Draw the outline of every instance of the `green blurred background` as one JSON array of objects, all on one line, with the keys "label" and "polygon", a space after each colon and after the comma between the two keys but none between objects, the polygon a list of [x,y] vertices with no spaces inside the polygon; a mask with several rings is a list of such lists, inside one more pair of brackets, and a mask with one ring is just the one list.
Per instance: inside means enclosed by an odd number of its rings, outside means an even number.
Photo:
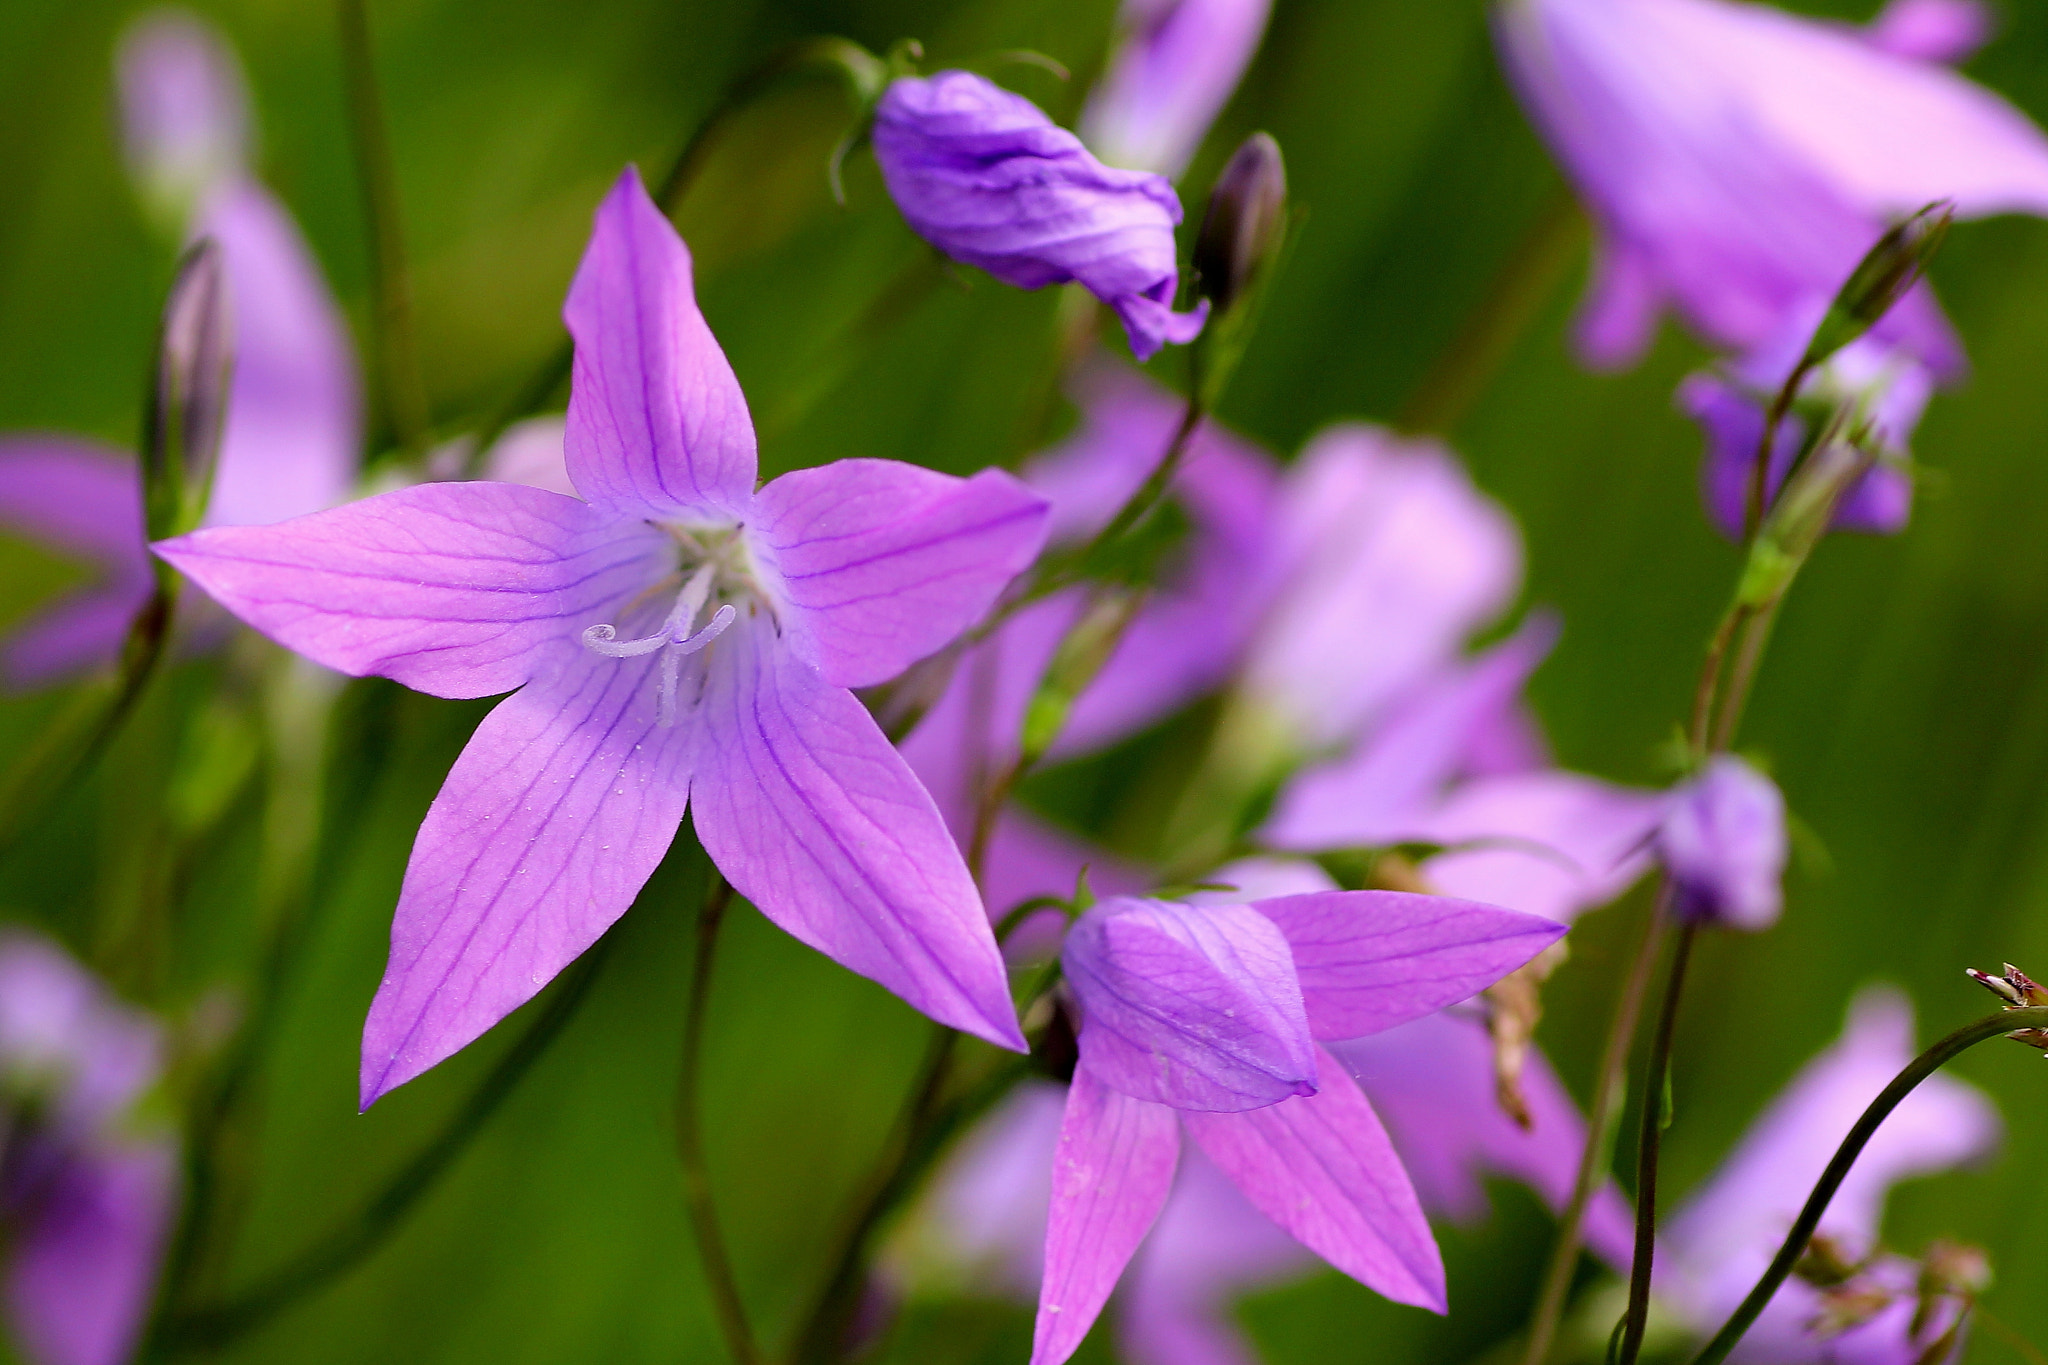
[{"label": "green blurred background", "polygon": [[[1911,991],[1929,1037],[1987,1008],[1961,968],[2048,959],[2048,224],[2010,219],[1958,227],[1933,273],[1976,362],[1968,383],[1936,399],[1917,446],[1937,475],[1903,538],[1830,542],[1794,593],[1746,730],[1811,834],[1777,930],[1705,944],[1684,1019],[1666,1170],[1674,1197],[1705,1175],[1767,1098],[1836,1031],[1853,990],[1881,978]],[[1113,22],[1112,0],[377,0],[371,5],[436,417],[451,431],[500,402],[561,336],[556,312],[597,198],[625,160],[660,169],[728,82],[789,37],[839,32],[876,48],[917,36],[937,64],[1024,46],[1093,72]],[[378,1256],[224,1354],[245,1361],[720,1361],[682,1213],[669,1115],[699,859],[685,841],[620,927],[591,999],[466,1156]],[[1224,413],[1280,453],[1337,417],[1396,420],[1558,200],[1560,181],[1499,77],[1480,0],[1279,0],[1263,52],[1182,188],[1192,202],[1240,134],[1261,126],[1280,138],[1306,224]],[[824,83],[791,87],[738,119],[683,214],[704,306],[761,423],[765,473],[858,454],[961,470],[1016,461],[1062,420],[1050,402],[1059,298],[940,274],[891,209],[865,152],[849,163],[845,208],[830,200],[823,162],[846,120],[842,95]],[[1737,562],[1700,516],[1696,431],[1672,409],[1672,386],[1703,354],[1673,330],[1631,375],[1585,375],[1563,344],[1584,254],[1573,247],[1535,294],[1531,321],[1451,435],[1481,484],[1514,511],[1528,540],[1528,601],[1559,607],[1568,629],[1532,693],[1563,763],[1622,780],[1652,781]],[[471,1089],[520,1020],[358,1117],[354,1054],[412,830],[483,706],[439,702],[368,682],[345,695],[311,933],[262,1068],[241,1235],[216,1285],[244,1285],[358,1204]],[[134,5],[103,0],[4,0],[0,42],[0,429],[63,429],[133,445],[154,315],[171,260],[137,210],[118,156],[109,54]],[[749,1303],[773,1340],[811,1288],[831,1229],[908,1083],[924,1032],[910,1011],[745,913],[733,924],[717,990],[707,1103],[711,1160]],[[1444,1231],[1454,1312],[1446,1321],[1388,1304],[1330,1272],[1251,1300],[1244,1316],[1269,1361],[1464,1362],[1516,1332],[1532,1295],[1549,1222],[1526,1193],[1502,1188],[1489,1224]],[[313,0],[197,3],[241,48],[261,114],[261,171],[300,218],[362,335],[367,271],[331,7]],[[1989,1246],[2000,1279],[1987,1304],[2037,1341],[2048,1339],[2047,1174],[2048,1075],[2039,1059],[2001,1044],[1958,1068],[1997,1097],[2011,1134],[1993,1164],[1902,1189],[1887,1229],[1904,1251],[1948,1233]],[[0,912],[73,934],[156,873],[138,802],[182,742],[157,715],[125,741],[110,780],[67,804],[0,873]],[[192,861],[161,1001],[180,1011],[247,982],[255,792]],[[1582,1095],[1626,925],[1610,910],[1583,922],[1541,1038]],[[920,1304],[896,1345],[902,1361],[1023,1361],[1029,1316],[1004,1305]],[[1969,70],[2048,121],[2048,12],[2027,0]],[[66,582],[66,567],[7,544],[0,617],[11,620]],[[0,754],[19,753],[56,703],[38,697],[0,704]],[[847,328],[892,282],[906,301],[890,328],[850,339]],[[1078,92],[1021,66],[1004,79],[1067,114]],[[218,665],[184,663],[156,712],[214,686]],[[2010,1345],[1979,1331],[1971,1360],[2019,1360]],[[1862,20],[1873,3],[1792,6]],[[1081,1359],[1112,1358],[1101,1332]]]}]

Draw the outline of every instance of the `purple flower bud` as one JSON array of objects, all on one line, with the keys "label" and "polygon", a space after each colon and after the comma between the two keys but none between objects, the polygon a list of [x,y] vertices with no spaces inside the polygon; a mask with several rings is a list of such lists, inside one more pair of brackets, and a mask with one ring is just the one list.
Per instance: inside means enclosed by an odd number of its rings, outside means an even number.
[{"label": "purple flower bud", "polygon": [[1653,838],[1659,854],[1677,890],[1677,912],[1684,917],[1751,930],[1767,928],[1780,916],[1782,899],[1780,883],[1787,855],[1784,802],[1774,783],[1746,763],[1728,754],[1712,758],[1702,773],[1676,791],[1671,809]]},{"label": "purple flower bud", "polygon": [[872,141],[887,188],[912,229],[947,255],[1025,290],[1076,280],[1113,309],[1124,323],[1135,355],[1145,360],[1166,343],[1185,344],[1199,333],[1208,309],[1178,315],[1171,311],[1178,280],[1174,233],[1183,211],[1171,184],[1157,174],[1113,169],[1096,160],[1073,134],[1056,126],[1035,104],[969,72],[947,71],[930,78],[903,78],[892,84],[877,108]]},{"label": "purple flower bud", "polygon": [[1081,1034],[1082,1063],[1107,1085],[1128,1095],[1185,1109],[1233,1113],[1316,1092],[1316,1060],[1302,994],[1288,942],[1272,919],[1245,905],[1205,907],[1119,896],[1099,903],[1071,928],[1063,953],[1063,968],[1086,1016]]},{"label": "purple flower bud", "polygon": [[1217,179],[1194,249],[1194,263],[1199,289],[1220,309],[1226,309],[1261,275],[1283,240],[1287,197],[1284,163],[1279,146],[1270,135],[1260,131],[1245,139]]}]

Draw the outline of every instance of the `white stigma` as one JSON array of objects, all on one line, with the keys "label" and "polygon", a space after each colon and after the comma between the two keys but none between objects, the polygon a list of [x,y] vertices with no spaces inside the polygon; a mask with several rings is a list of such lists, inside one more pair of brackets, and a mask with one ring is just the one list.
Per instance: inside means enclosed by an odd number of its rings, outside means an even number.
[{"label": "white stigma", "polygon": [[716,566],[708,562],[697,569],[680,592],[674,606],[655,634],[637,639],[618,641],[616,627],[610,624],[591,625],[581,635],[583,645],[597,654],[615,658],[639,657],[661,649],[658,720],[663,727],[674,725],[682,659],[699,651],[728,629],[736,618],[736,607],[723,604],[702,629],[691,632],[697,617],[707,602]]}]

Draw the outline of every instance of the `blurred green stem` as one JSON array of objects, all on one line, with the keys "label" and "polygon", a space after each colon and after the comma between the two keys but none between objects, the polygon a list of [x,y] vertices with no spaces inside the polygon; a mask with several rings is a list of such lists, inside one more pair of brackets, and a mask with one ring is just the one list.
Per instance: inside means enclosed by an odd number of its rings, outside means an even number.
[{"label": "blurred green stem", "polygon": [[1579,1261],[1585,1217],[1610,1165],[1613,1138],[1625,1092],[1628,1057],[1668,921],[1662,892],[1648,909],[1631,956],[1629,970],[1606,1033],[1587,1117],[1587,1134],[1569,1202],[1561,1216],[1523,1358],[1523,1365],[1543,1365],[1552,1347]]},{"label": "blurred green stem", "polygon": [[1669,1120],[1664,1103],[1682,990],[1698,930],[1697,921],[1688,920],[1679,927],[1641,1102],[1636,1199],[1636,1237],[1631,1265],[1630,1294],[1619,1355],[1620,1365],[1633,1365],[1639,1354],[1647,1326],[1651,1277],[1654,1264],[1658,1167],[1661,1152],[1661,1134]]},{"label": "blurred green stem", "polygon": [[1560,184],[1552,190],[1448,347],[1430,367],[1402,409],[1395,425],[1409,432],[1447,434],[1457,429],[1554,293],[1586,237],[1586,220],[1567,188]]},{"label": "blurred green stem", "polygon": [[566,973],[547,1004],[439,1133],[352,1217],[307,1251],[230,1303],[183,1312],[171,1311],[157,1326],[148,1356],[168,1356],[188,1350],[218,1349],[258,1327],[289,1306],[352,1270],[387,1241],[411,1210],[469,1147],[486,1123],[575,1014],[598,974],[611,940],[602,938]]},{"label": "blurred green stem", "polygon": [[1865,1110],[1830,1161],[1763,1276],[1727,1322],[1694,1359],[1690,1365],[1719,1365],[1740,1341],[1791,1273],[1808,1245],[1837,1190],[1885,1119],[1917,1086],[1957,1056],[1980,1043],[2018,1030],[2048,1028],[2048,1006],[2002,1010],[1957,1030],[1930,1047],[1906,1067]]},{"label": "blurred green stem", "polygon": [[719,930],[734,893],[730,883],[713,868],[709,887],[697,919],[696,950],[686,1003],[676,1105],[677,1149],[682,1171],[685,1203],[698,1249],[702,1271],[718,1322],[735,1365],[757,1365],[761,1358],[741,1300],[713,1197],[701,1136],[701,1097],[702,1055]]},{"label": "blurred green stem", "polygon": [[432,421],[414,332],[412,295],[393,162],[377,84],[366,0],[338,0],[338,22],[347,93],[349,123],[366,221],[375,323],[373,330],[378,387],[395,442],[408,456],[417,457],[424,452]]}]

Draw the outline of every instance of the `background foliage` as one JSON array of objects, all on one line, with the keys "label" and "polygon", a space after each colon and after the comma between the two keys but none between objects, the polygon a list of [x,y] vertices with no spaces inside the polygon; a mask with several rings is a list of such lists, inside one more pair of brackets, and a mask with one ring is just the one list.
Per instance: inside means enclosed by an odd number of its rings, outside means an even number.
[{"label": "background foliage", "polygon": [[[1553,263],[1499,372],[1451,433],[1482,485],[1515,512],[1528,539],[1528,598],[1561,608],[1568,630],[1532,692],[1563,762],[1615,778],[1651,781],[1737,559],[1704,525],[1693,484],[1699,439],[1669,394],[1701,354],[1671,331],[1636,373],[1594,378],[1574,367],[1562,341],[1584,254],[1555,228],[1562,186],[1499,77],[1480,0],[1280,0],[1263,53],[1182,189],[1192,202],[1241,133],[1262,126],[1280,138],[1307,223],[1224,412],[1282,453],[1336,417],[1400,418],[1535,228]],[[1904,538],[1830,542],[1794,593],[1747,729],[1811,834],[1784,923],[1766,937],[1708,941],[1685,1015],[1666,1168],[1674,1196],[1706,1173],[1768,1096],[1833,1033],[1856,986],[1883,977],[1911,990],[1929,1036],[1984,1011],[1960,968],[2048,958],[2048,224],[2010,220],[1958,227],[1933,273],[1976,361],[1969,383],[1936,399],[1917,446],[1939,477]],[[838,31],[876,48],[918,36],[936,65],[1011,46],[1041,49],[1085,75],[1099,63],[1113,8],[1102,0],[383,0],[372,6],[436,416],[450,427],[496,404],[560,336],[555,314],[597,198],[625,159],[660,168],[729,80],[786,37]],[[620,927],[591,1000],[461,1163],[378,1257],[229,1352],[238,1362],[720,1360],[682,1215],[668,1116],[699,859],[686,840]],[[956,471],[1015,460],[1067,421],[1051,389],[1059,300],[940,271],[901,224],[864,152],[849,163],[847,208],[832,204],[822,165],[845,120],[839,92],[819,83],[778,94],[738,121],[683,215],[705,308],[762,426],[764,475],[845,456],[893,456]],[[481,709],[365,682],[345,697],[312,932],[261,1070],[261,1121],[244,1150],[243,1233],[217,1284],[245,1284],[357,1204],[472,1087],[521,1021],[356,1117],[355,1050],[412,829]],[[133,6],[108,0],[6,0],[0,28],[0,429],[53,428],[133,444],[153,316],[172,259],[137,211],[117,154],[109,53]],[[747,914],[729,930],[707,1083],[711,1157],[749,1300],[772,1337],[810,1289],[831,1227],[909,1080],[923,1031],[910,1010]],[[1387,1304],[1332,1272],[1251,1301],[1245,1315],[1271,1362],[1474,1360],[1521,1325],[1549,1227],[1528,1195],[1502,1188],[1490,1224],[1445,1233],[1454,1313],[1447,1321]],[[263,120],[262,172],[299,216],[361,332],[367,276],[330,6],[305,0],[197,3],[240,44]],[[1959,1069],[1998,1096],[2012,1135],[1993,1165],[1905,1188],[1888,1226],[1903,1249],[1948,1232],[1990,1246],[2000,1279],[1987,1304],[2036,1340],[2048,1339],[2047,1185],[2040,1158],[2048,1073],[2018,1049],[1984,1048]],[[125,740],[109,781],[67,804],[0,872],[0,912],[70,933],[150,894],[149,771],[197,740],[162,724],[163,705]],[[159,999],[188,1010],[247,980],[254,793],[245,815],[195,855]],[[1616,914],[1585,920],[1541,1035],[1571,1083],[1584,1087],[1622,937]],[[1022,1361],[1029,1327],[1022,1308],[931,1304],[913,1309],[895,1357],[919,1362]],[[1969,69],[2048,122],[2048,10],[2013,3],[2003,33]],[[1130,815],[1145,789],[1121,776],[1170,747],[1156,738],[1047,789],[1076,814]],[[60,588],[70,570],[14,543],[0,548],[0,625]],[[19,751],[50,711],[39,698],[0,705],[0,756]],[[1040,70],[1012,67],[1004,79],[1060,112],[1077,97]],[[885,329],[848,330],[893,280],[902,316]],[[231,768],[242,718],[227,703],[210,754]],[[166,691],[207,686],[216,665],[192,662]],[[1865,19],[1869,0],[1791,7]],[[1979,1331],[1971,1360],[2017,1358]]]}]

